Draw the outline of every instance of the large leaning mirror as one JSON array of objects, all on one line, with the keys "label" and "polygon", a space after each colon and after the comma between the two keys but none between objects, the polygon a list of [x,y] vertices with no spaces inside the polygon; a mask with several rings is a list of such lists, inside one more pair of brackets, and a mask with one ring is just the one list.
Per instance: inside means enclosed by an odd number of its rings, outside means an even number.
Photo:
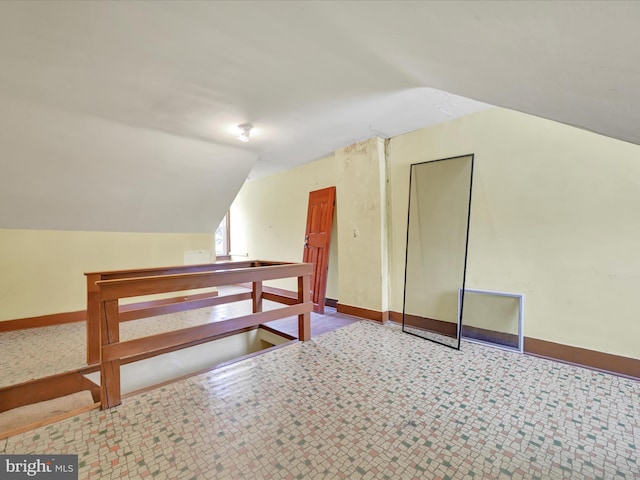
[{"label": "large leaning mirror", "polygon": [[464,290],[474,155],[456,157],[413,164],[410,169],[410,187],[407,232],[404,295],[402,325],[403,331],[456,349],[460,348],[461,323],[463,302],[459,303],[459,292]]}]

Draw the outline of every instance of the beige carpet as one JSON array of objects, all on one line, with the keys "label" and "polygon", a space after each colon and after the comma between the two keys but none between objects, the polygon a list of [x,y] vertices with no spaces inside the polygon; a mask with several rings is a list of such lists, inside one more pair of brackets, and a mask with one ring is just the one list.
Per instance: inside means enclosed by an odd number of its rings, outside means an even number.
[{"label": "beige carpet", "polygon": [[33,423],[45,421],[48,419],[69,413],[79,409],[86,408],[94,404],[92,396],[89,391],[82,391],[73,394],[58,398],[33,404],[20,407],[0,413],[0,433],[19,428]]}]

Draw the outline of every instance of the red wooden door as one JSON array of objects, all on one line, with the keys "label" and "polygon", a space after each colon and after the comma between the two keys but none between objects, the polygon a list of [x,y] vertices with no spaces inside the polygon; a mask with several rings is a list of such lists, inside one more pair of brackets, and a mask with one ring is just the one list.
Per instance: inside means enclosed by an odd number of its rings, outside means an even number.
[{"label": "red wooden door", "polygon": [[314,273],[311,280],[311,297],[314,304],[314,312],[322,314],[324,310],[330,243],[334,209],[336,187],[329,187],[324,189],[310,192],[309,197],[307,220],[303,258],[303,263],[314,263]]}]

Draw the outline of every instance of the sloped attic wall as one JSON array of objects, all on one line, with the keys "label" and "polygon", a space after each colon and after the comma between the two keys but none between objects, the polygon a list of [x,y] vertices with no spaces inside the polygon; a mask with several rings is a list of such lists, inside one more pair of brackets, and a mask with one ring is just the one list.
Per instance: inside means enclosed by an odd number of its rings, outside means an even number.
[{"label": "sloped attic wall", "polygon": [[136,232],[214,232],[249,172],[255,160],[255,154],[247,151],[120,124],[20,100],[0,96],[0,151],[3,173],[0,179],[0,228]]},{"label": "sloped attic wall", "polygon": [[130,126],[0,95],[0,270],[0,321],[85,309],[84,272],[182,264],[185,250],[214,250],[213,234],[252,167],[255,153]]}]

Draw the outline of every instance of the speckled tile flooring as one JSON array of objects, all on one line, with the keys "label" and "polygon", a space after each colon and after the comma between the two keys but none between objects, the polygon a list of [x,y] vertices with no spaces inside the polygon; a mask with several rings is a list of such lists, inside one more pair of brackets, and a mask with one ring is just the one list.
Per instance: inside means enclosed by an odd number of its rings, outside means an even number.
[{"label": "speckled tile flooring", "polygon": [[[0,387],[13,385],[31,380],[86,367],[86,326],[84,322],[34,329],[29,329],[0,333]],[[158,316],[121,323],[121,340],[127,340],[231,318],[251,313],[251,300]],[[335,316],[335,309],[328,308],[325,315],[312,314],[312,334],[316,335],[349,323],[343,316]],[[272,327],[297,337],[297,320],[284,319],[267,323]],[[221,294],[229,294],[248,290],[241,287],[220,287]],[[282,307],[282,305],[265,300],[262,305],[265,310]]]},{"label": "speckled tile flooring", "polygon": [[402,333],[398,326],[361,321],[303,343],[297,343],[127,399],[121,406],[107,411],[94,411],[0,442],[1,453],[78,453],[81,478],[138,479],[147,477],[159,479],[371,479],[378,478],[401,479],[595,479],[640,478],[640,386],[638,382],[464,341],[460,352]]},{"label": "speckled tile flooring", "polygon": [[84,323],[71,323],[36,329],[27,329],[0,333],[0,388],[63,372],[74,370],[86,366],[86,328]]},{"label": "speckled tile flooring", "polygon": [[[86,323],[80,322],[49,327],[0,333],[0,387],[18,383],[80,368],[87,366],[86,359]],[[121,340],[127,340],[229,318],[240,313],[231,314],[230,311],[251,313],[251,301],[248,300],[231,305],[223,305],[152,317],[120,323]],[[265,302],[265,309],[270,308],[272,302]]]}]

